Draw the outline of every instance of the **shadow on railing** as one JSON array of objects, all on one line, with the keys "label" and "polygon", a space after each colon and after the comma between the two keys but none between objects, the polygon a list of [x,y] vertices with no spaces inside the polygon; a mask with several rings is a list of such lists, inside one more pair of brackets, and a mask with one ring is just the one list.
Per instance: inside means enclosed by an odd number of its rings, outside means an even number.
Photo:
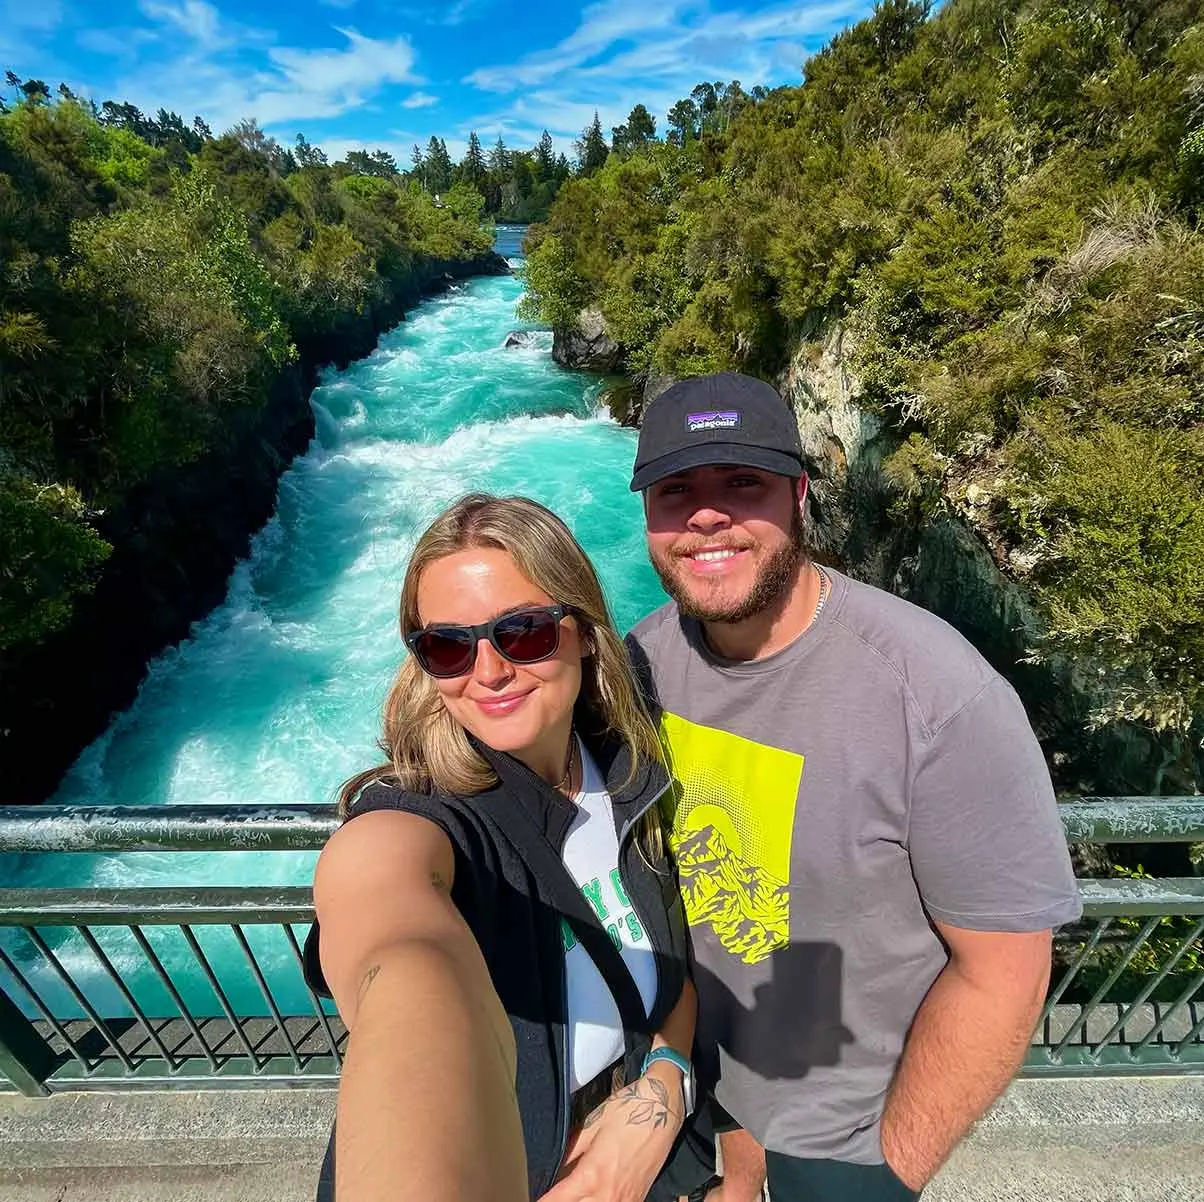
[{"label": "shadow on railing", "polygon": [[[346,1034],[338,1016],[304,984],[302,943],[313,913],[309,886],[196,888],[0,888],[0,1086],[33,1095],[92,1088],[180,1088],[332,1082],[338,1077]],[[1204,877],[1152,878],[1081,880],[1084,919],[1062,930],[1055,940],[1053,984],[1023,1072],[1056,1075],[1204,1072]],[[320,848],[338,823],[332,806],[261,807],[216,805],[201,807],[0,808],[0,853],[270,851],[312,851]],[[1203,798],[1083,798],[1060,806],[1068,840],[1078,843],[1204,842]]]}]

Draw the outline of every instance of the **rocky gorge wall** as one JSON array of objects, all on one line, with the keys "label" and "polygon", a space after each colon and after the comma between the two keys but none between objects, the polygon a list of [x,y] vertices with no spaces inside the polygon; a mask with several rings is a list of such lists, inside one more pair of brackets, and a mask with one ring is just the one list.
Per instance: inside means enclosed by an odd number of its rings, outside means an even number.
[{"label": "rocky gorge wall", "polygon": [[1157,736],[1133,723],[1115,722],[1095,730],[1089,721],[1096,702],[1091,685],[1091,665],[1054,658],[1032,663],[1031,653],[1040,643],[1044,623],[1031,595],[992,542],[982,518],[991,496],[980,483],[950,480],[942,517],[909,522],[891,505],[896,494],[882,471],[883,460],[900,444],[900,433],[861,402],[850,334],[835,328],[820,339],[801,345],[776,384],[795,409],[812,481],[810,528],[817,551],[858,578],[891,591],[941,616],[962,632],[1017,689],[1046,753],[1057,787],[1075,794],[1138,795],[1191,791],[1193,782],[1166,775],[1172,756]]},{"label": "rocky gorge wall", "polygon": [[314,417],[308,401],[323,366],[343,367],[371,352],[381,334],[403,320],[406,308],[455,279],[510,273],[504,258],[492,253],[470,260],[421,260],[405,277],[395,280],[387,303],[348,318],[333,333],[298,347],[299,359],[277,377],[265,407],[233,413],[221,445],[184,467],[164,469],[97,522],[101,535],[114,546],[96,590],[79,602],[69,626],[25,653],[0,656],[0,804],[36,803],[50,795],[79,752],[104,731],[114,714],[132,703],[150,660],[187,635],[190,627],[223,600],[231,571],[274,510],[278,479],[314,436]]}]

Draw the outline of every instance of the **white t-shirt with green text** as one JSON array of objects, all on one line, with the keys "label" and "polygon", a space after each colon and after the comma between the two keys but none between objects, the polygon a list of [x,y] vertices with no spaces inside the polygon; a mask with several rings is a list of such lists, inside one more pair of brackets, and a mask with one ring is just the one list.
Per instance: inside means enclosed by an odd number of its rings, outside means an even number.
[{"label": "white t-shirt with green text", "polygon": [[[582,765],[582,788],[575,800],[578,810],[563,844],[562,861],[619,950],[638,988],[647,1013],[651,1010],[656,995],[657,977],[654,957],[647,936],[623,888],[618,866],[618,844],[611,799],[599,770],[579,739],[577,746]],[[620,1013],[609,988],[586,949],[578,943],[570,928],[562,922],[566,953],[571,1090],[575,1092],[624,1054],[624,1041]]]}]

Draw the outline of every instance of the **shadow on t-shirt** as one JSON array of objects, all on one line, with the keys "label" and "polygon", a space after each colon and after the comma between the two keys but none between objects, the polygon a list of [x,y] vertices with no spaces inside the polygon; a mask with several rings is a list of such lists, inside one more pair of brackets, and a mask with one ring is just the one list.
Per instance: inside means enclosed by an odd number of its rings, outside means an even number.
[{"label": "shadow on t-shirt", "polygon": [[745,1006],[722,979],[698,963],[692,966],[700,1000],[697,1049],[701,1070],[711,1084],[717,1079],[719,1068],[716,1046],[738,1063],[766,1079],[801,1079],[813,1068],[838,1065],[844,1046],[855,1042],[855,1037],[842,1023],[843,952],[839,945],[829,942],[800,942],[787,945],[775,951],[770,962],[771,978],[755,987],[752,1006]]}]

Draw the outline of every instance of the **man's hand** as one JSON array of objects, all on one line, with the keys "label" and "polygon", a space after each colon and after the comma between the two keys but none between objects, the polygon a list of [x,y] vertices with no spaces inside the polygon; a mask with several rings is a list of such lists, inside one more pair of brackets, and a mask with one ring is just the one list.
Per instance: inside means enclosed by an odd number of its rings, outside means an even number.
[{"label": "man's hand", "polygon": [[643,1202],[662,1168],[684,1120],[680,1072],[671,1065],[660,1063],[651,1066],[648,1073],[629,1085],[620,1088],[588,1116],[569,1147],[559,1179],[541,1202]]},{"label": "man's hand", "polygon": [[706,1197],[706,1202],[762,1202],[766,1177],[765,1155],[764,1150],[754,1137],[740,1127],[717,1134],[723,1169],[722,1184],[710,1191]]}]

